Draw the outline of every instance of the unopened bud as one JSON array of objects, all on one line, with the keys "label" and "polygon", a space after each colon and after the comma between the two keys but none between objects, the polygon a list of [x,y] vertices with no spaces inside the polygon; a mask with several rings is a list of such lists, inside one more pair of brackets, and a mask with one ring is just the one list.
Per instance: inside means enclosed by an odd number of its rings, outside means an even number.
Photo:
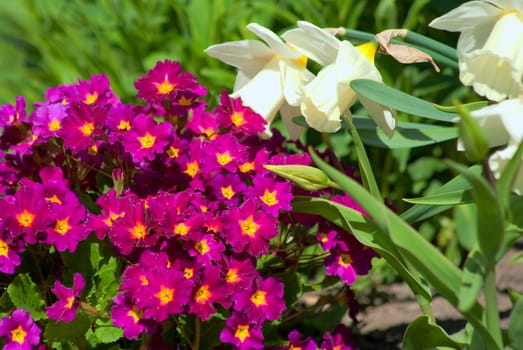
[{"label": "unopened bud", "polygon": [[300,165],[264,165],[265,168],[270,171],[294,183],[303,189],[311,191],[320,190],[332,186],[332,182],[322,170],[310,166]]}]

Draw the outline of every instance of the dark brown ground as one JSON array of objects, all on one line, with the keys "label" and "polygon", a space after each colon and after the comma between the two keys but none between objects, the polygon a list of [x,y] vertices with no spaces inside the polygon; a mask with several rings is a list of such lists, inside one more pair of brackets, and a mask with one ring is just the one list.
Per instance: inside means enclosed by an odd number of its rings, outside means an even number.
[{"label": "dark brown ground", "polygon": [[[406,284],[394,284],[381,287],[376,291],[381,295],[386,296],[380,305],[368,307],[359,314],[361,334],[356,340],[361,350],[390,350],[401,349],[401,341],[408,324],[422,314],[414,296]],[[509,288],[523,294],[523,272],[521,264],[514,264],[510,262],[511,258],[522,250],[521,243],[517,248],[509,252],[498,265],[497,271],[498,299],[502,327],[506,328],[510,313],[511,303],[507,292]],[[445,300],[436,295],[433,300],[433,311],[438,322],[450,335],[464,327],[465,321],[457,311]]]}]

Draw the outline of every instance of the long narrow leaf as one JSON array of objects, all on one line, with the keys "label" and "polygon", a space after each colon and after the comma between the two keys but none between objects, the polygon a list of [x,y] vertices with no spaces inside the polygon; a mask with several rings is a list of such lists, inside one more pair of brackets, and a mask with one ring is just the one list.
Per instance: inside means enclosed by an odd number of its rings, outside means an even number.
[{"label": "long narrow leaf", "polygon": [[460,190],[457,191],[442,193],[415,198],[403,198],[404,201],[409,203],[425,205],[441,206],[442,205],[446,206],[453,205],[451,206],[472,202],[473,198],[470,190]]},{"label": "long narrow leaf", "polygon": [[523,153],[523,139],[514,154],[512,158],[507,164],[504,169],[497,183],[497,189],[500,203],[506,208],[509,205],[510,195],[512,191],[512,187],[518,173],[522,159]]},{"label": "long narrow leaf", "polygon": [[351,82],[351,87],[359,94],[379,104],[413,115],[435,120],[449,122],[453,122],[457,121],[459,117],[457,114],[444,112],[438,109],[431,103],[398,90],[381,83],[372,80],[362,79],[356,79]]}]

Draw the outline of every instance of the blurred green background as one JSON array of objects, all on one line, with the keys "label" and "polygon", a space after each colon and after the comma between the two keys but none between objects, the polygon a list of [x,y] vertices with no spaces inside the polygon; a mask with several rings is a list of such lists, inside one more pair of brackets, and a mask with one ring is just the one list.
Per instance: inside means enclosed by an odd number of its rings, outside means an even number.
[{"label": "blurred green background", "polygon": [[[435,30],[428,27],[430,21],[462,3],[464,1],[440,0],[312,0],[306,1],[284,0],[19,0],[0,2],[0,104],[13,103],[17,95],[24,95],[29,105],[42,100],[47,87],[64,83],[71,84],[80,79],[88,79],[93,74],[105,73],[110,79],[112,88],[124,102],[135,102],[133,82],[159,60],[168,59],[180,61],[184,69],[196,75],[201,83],[207,86],[212,100],[224,89],[232,89],[235,74],[234,69],[204,54],[203,50],[212,44],[256,37],[245,28],[248,23],[255,22],[270,28],[278,33],[295,25],[298,20],[306,20],[322,27],[346,27],[374,33],[391,28],[406,28],[455,46],[458,34]],[[400,149],[391,151],[370,147],[368,151],[384,196],[400,213],[410,206],[401,198],[422,196],[453,177],[443,162],[444,158],[462,159],[454,141],[410,150]],[[442,66],[442,73],[435,73],[429,63],[404,66],[387,56],[379,55],[376,62],[386,84],[429,101],[450,105],[454,98],[464,102],[476,99],[470,90],[459,83],[456,69]],[[459,264],[462,258],[462,250],[456,237],[456,227],[460,226],[452,217],[451,213],[445,213],[423,223],[420,231],[441,248],[454,261]],[[331,143],[341,157],[349,161],[354,161],[347,133],[342,132],[331,136]],[[305,136],[307,143],[322,147],[323,140],[310,130]],[[410,116],[400,115],[403,120],[416,120]]]}]

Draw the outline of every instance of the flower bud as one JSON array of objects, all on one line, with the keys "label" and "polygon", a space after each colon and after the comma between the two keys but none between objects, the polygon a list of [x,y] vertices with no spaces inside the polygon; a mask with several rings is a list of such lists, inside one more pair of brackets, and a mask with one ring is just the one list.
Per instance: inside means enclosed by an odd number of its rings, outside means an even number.
[{"label": "flower bud", "polygon": [[326,174],[321,170],[310,166],[300,165],[264,165],[265,168],[270,171],[294,183],[303,189],[312,191],[319,190],[329,187],[332,183]]}]

